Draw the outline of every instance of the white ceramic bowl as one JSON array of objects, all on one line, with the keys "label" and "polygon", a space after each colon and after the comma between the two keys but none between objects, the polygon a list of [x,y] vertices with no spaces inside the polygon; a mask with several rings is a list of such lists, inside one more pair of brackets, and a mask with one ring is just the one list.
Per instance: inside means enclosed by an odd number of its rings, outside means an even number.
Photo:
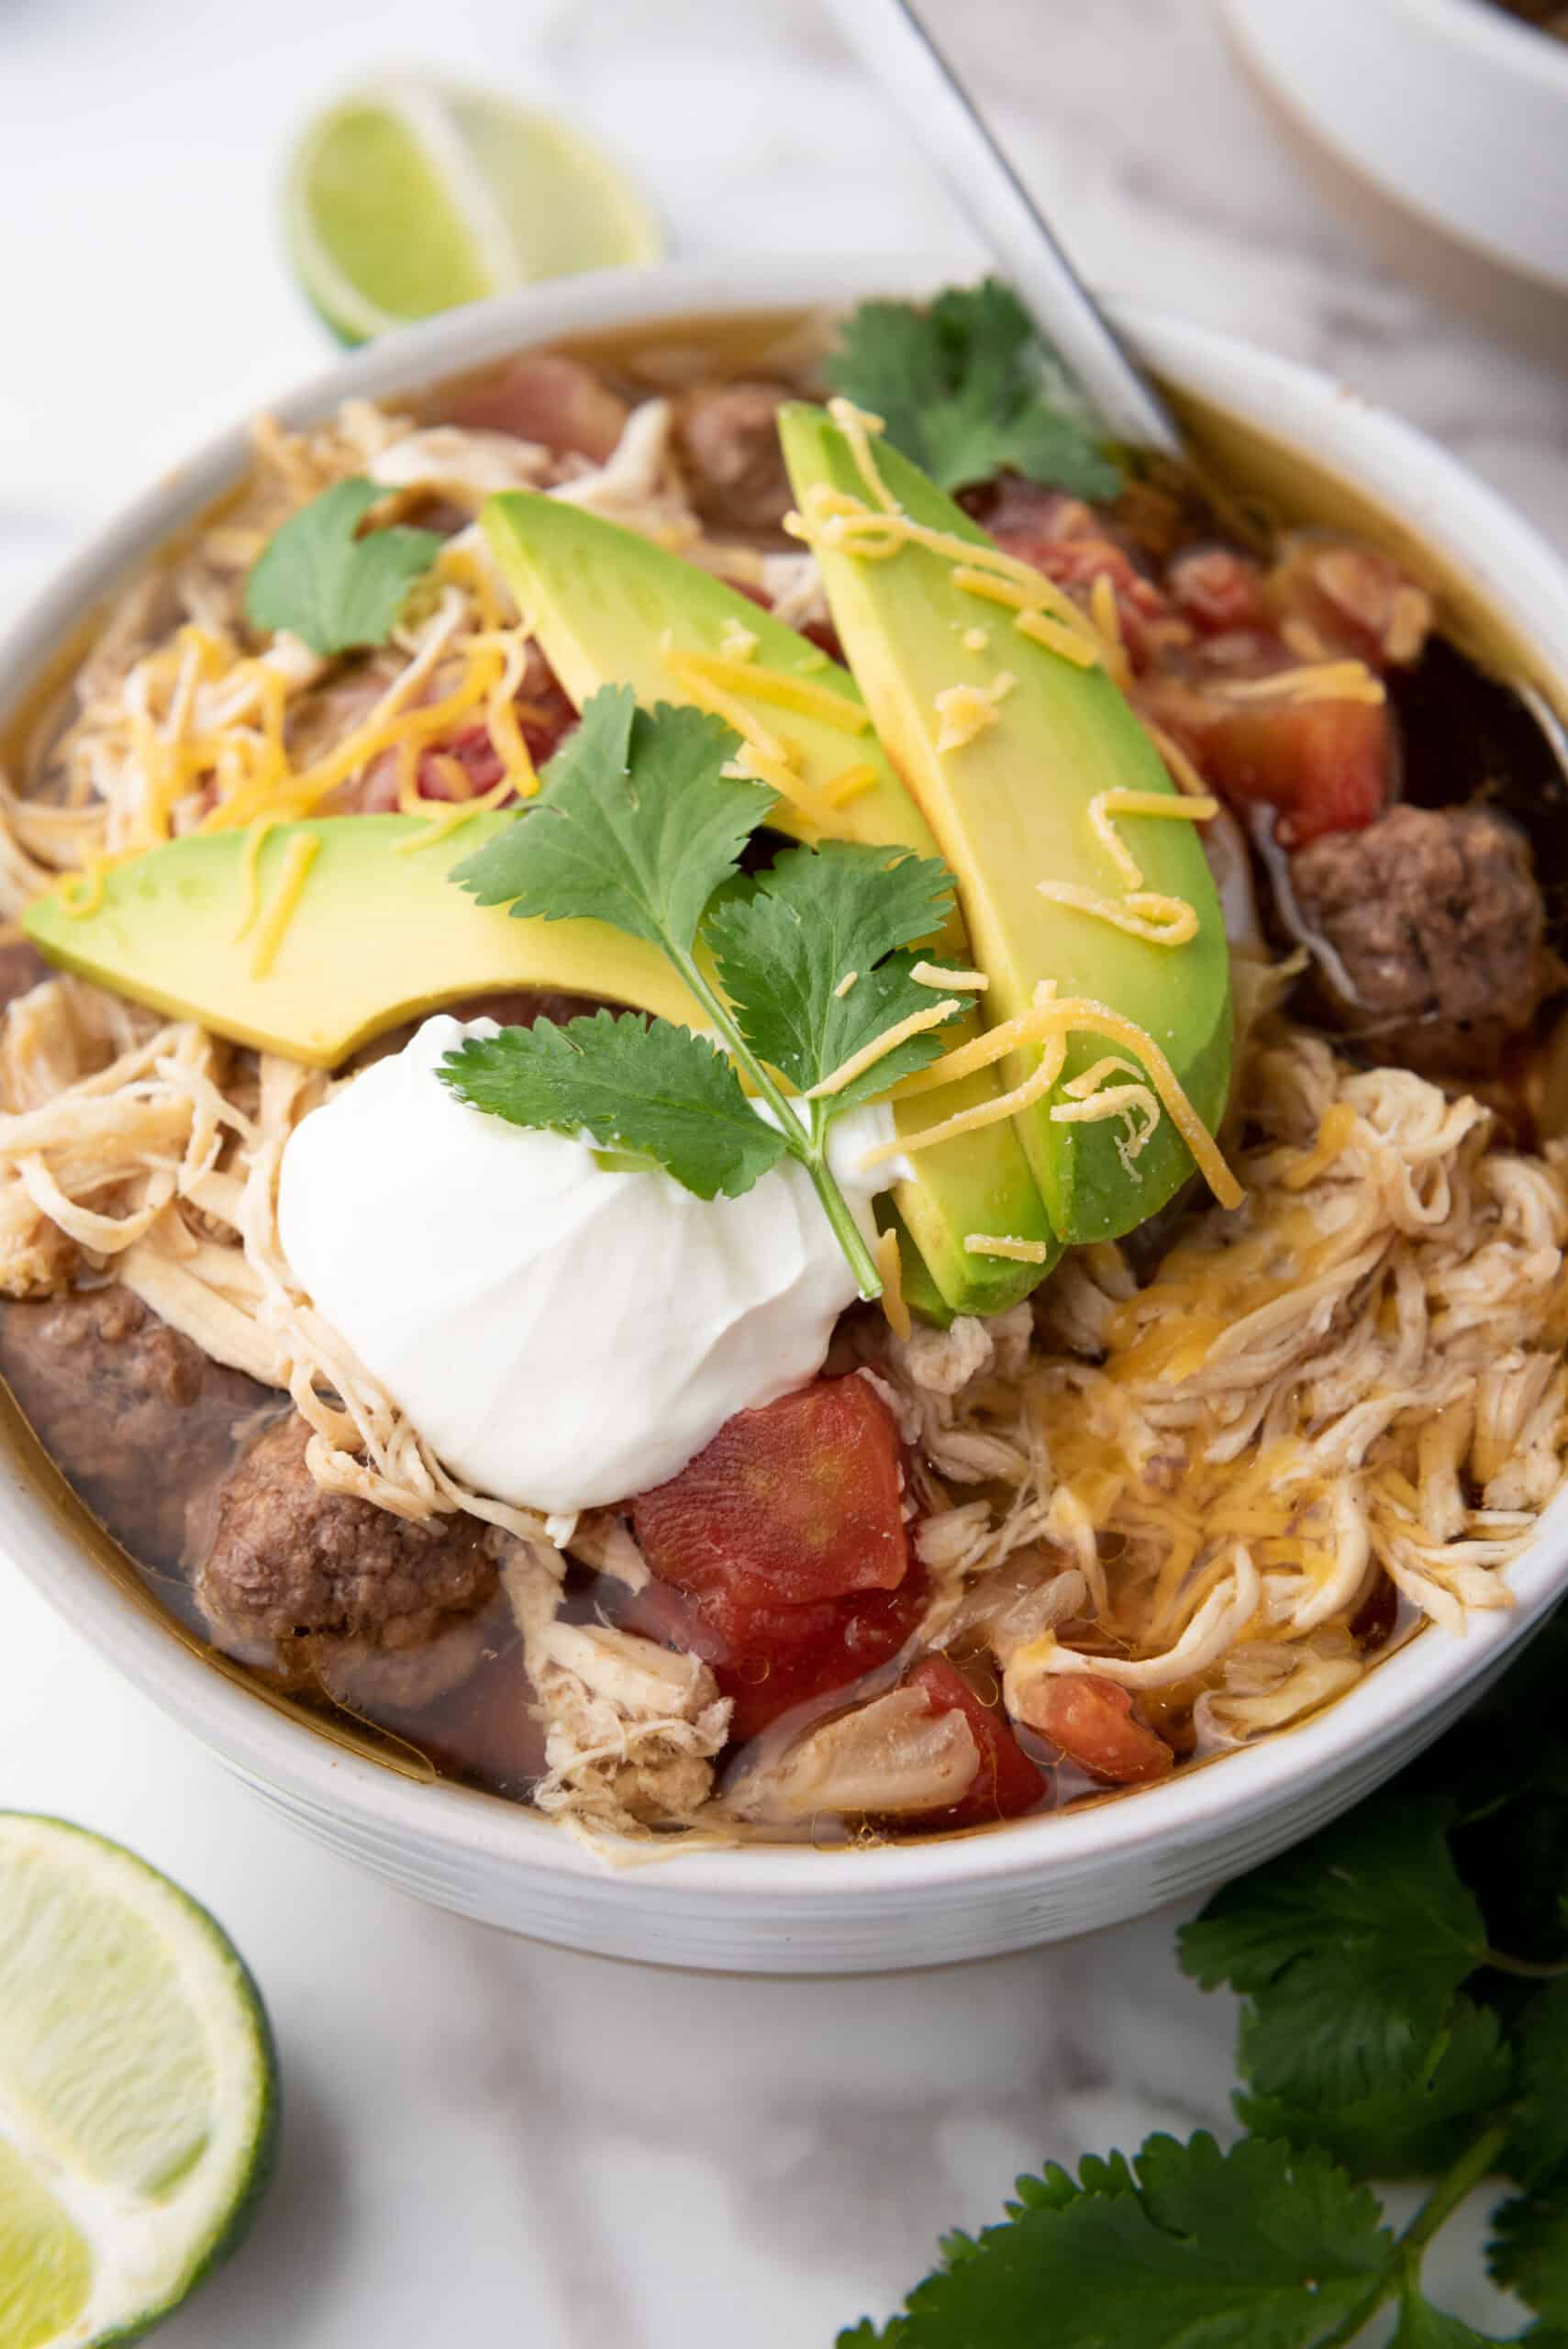
[{"label": "white ceramic bowl", "polygon": [[[774,1847],[686,1855],[617,1872],[519,1807],[452,1786],[410,1781],[219,1669],[159,1613],[15,1425],[6,1448],[0,1543],[83,1634],[228,1762],[263,1798],[321,1841],[421,1897],[513,1931],[589,1951],[698,1967],[784,1973],[872,1971],[999,1953],[1107,1924],[1220,1881],[1306,1834],[1376,1786],[1462,1711],[1568,1584],[1568,1507],[1555,1508],[1512,1577],[1516,1607],[1480,1618],[1462,1640],[1429,1631],[1373,1670],[1344,1700],[1303,1726],[1137,1794],[962,1839],[862,1851]],[[1533,674],[1568,711],[1568,584],[1550,551],[1521,521],[1429,441],[1321,377],[1212,332],[1133,311],[1125,325],[1206,440],[1241,480],[1275,497],[1290,484],[1296,508],[1379,532],[1420,560],[1463,630]],[[354,355],[276,406],[286,424],[321,417],[345,395],[391,395],[536,340],[741,311],[797,311],[879,293],[924,294],[947,275],[936,265],[848,260],[816,265],[704,264],[569,283],[451,315]],[[58,580],[0,651],[0,701],[17,699],[112,584],[226,487],[246,460],[236,430],[134,506]]]},{"label": "white ceramic bowl", "polygon": [[1454,295],[1526,330],[1562,332],[1568,284],[1568,46],[1483,0],[1218,0],[1234,48],[1276,118],[1339,197],[1400,259]]}]

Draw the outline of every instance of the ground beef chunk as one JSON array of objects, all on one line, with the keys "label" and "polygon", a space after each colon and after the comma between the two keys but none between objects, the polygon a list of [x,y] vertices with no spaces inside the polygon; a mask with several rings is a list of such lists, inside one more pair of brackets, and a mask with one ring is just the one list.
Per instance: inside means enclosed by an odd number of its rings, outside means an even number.
[{"label": "ground beef chunk", "polygon": [[236,1425],[271,1399],[268,1392],[239,1373],[212,1363],[194,1342],[164,1324],[128,1289],[115,1284],[56,1299],[7,1305],[0,1318],[0,1370],[44,1445],[75,1488],[128,1551],[150,1565],[173,1566],[181,1555],[186,1497],[192,1488],[218,1475],[231,1456]]},{"label": "ground beef chunk", "polygon": [[497,1575],[484,1524],[462,1514],[418,1526],[358,1498],[328,1494],[315,1483],[306,1461],[310,1429],[296,1413],[265,1430],[213,1495],[191,1510],[191,1544],[198,1598],[219,1645],[257,1661],[291,1642],[324,1638],[350,1644],[361,1654],[367,1642],[386,1652],[410,1650],[442,1639],[460,1619],[484,1604],[496,1591]]},{"label": "ground beef chunk", "polygon": [[777,429],[777,409],[787,395],[783,387],[761,382],[739,382],[693,390],[683,397],[677,412],[677,443],[695,508],[710,526],[750,533],[777,532],[793,499]]},{"label": "ground beef chunk", "polygon": [[1527,844],[1512,825],[1481,806],[1429,810],[1398,805],[1362,830],[1329,834],[1298,852],[1291,861],[1291,883],[1300,918],[1337,957],[1343,974],[1336,1008],[1343,1024],[1383,1055],[1434,1073],[1486,1074],[1507,1040],[1527,1027],[1559,974],[1545,944],[1544,909]]}]

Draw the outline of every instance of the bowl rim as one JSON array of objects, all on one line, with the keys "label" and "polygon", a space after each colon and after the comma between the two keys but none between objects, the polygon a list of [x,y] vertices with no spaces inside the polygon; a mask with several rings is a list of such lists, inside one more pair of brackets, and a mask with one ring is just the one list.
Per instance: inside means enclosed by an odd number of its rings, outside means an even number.
[{"label": "bowl rim", "polygon": [[1387,5],[1443,39],[1493,62],[1518,80],[1552,86],[1568,98],[1568,48],[1490,0],[1387,0]]},{"label": "bowl rim", "polygon": [[[1461,1638],[1433,1627],[1385,1659],[1341,1698],[1307,1720],[1145,1789],[969,1835],[859,1850],[767,1843],[662,1855],[639,1884],[660,1900],[745,1909],[762,1896],[786,1896],[799,1920],[851,1898],[941,1888],[951,1898],[1017,1878],[1038,1878],[1226,1837],[1300,1800],[1301,1785],[1410,1741],[1423,1718],[1488,1675],[1568,1584],[1568,1493],[1562,1495],[1508,1574],[1513,1607],[1473,1616]],[[447,1781],[412,1781],[276,1709],[187,1646],[155,1612],[136,1608],[56,1513],[36,1476],[13,1467],[14,1491],[0,1500],[0,1543],[51,1605],[161,1707],[254,1782],[306,1804],[335,1809],[384,1835],[578,1887],[620,1880],[599,1854],[523,1805]],[[1568,575],[1533,529],[1425,436],[1314,371],[1224,333],[1135,304],[1116,304],[1119,324],[1162,369],[1229,383],[1241,417],[1285,442],[1308,440],[1314,464],[1347,476],[1429,540],[1482,565],[1484,584],[1568,682]],[[521,290],[416,326],[343,358],[282,396],[272,410],[285,425],[309,421],[347,396],[387,397],[535,343],[690,317],[835,307],[874,291],[914,297],[975,271],[972,259],[906,254],[671,262]],[[0,641],[0,703],[21,702],[61,643],[123,576],[217,495],[248,457],[244,427],[225,431],[124,509],[61,568]]]}]

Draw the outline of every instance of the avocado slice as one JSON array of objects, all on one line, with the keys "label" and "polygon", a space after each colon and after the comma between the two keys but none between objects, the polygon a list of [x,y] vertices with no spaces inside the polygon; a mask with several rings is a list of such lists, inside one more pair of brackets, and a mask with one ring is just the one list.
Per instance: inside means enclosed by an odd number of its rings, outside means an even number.
[{"label": "avocado slice", "polygon": [[[870,766],[874,780],[839,810],[835,831],[870,843],[903,845],[929,858],[942,854],[935,837],[869,728],[855,732],[746,687],[744,671],[798,679],[814,694],[830,693],[858,716],[864,705],[850,672],[724,583],[633,533],[554,498],[518,491],[491,497],[481,513],[487,538],[540,647],[577,707],[606,683],[629,684],[644,706],[690,697],[677,666],[682,653],[725,657],[726,640],[741,628],[756,640],[754,651],[727,673],[724,691],[799,753],[795,771],[810,788],[820,789],[852,766]],[[1047,1245],[1048,1260],[1057,1252],[1045,1208],[1017,1137],[1006,1122],[918,1153],[915,1180],[898,1185],[892,1195],[904,1230],[918,1253],[949,1315],[1000,1312],[1037,1286],[1048,1265],[970,1255],[963,1241],[971,1232],[998,1233]],[[995,1099],[999,1087],[995,1071],[984,1071],[942,1092],[941,1115]],[[914,1131],[933,1119],[929,1099],[894,1105],[899,1130]],[[933,948],[965,962],[971,950],[956,913]],[[799,837],[819,836],[782,800],[770,821]],[[942,1031],[954,1047],[980,1032],[973,1017]]]},{"label": "avocado slice", "polygon": [[403,844],[431,829],[420,817],[360,816],[283,823],[266,835],[259,858],[258,907],[271,903],[295,838],[313,836],[317,849],[264,976],[254,971],[256,923],[239,936],[250,894],[244,862],[248,836],[234,829],[188,835],[108,870],[96,909],[73,918],[54,891],[34,901],[22,918],[27,934],[49,960],[176,1019],[192,1019],[237,1042],[319,1066],[335,1066],[373,1036],[400,1021],[486,990],[557,989],[628,1004],[696,1028],[706,1019],[657,948],[592,920],[510,919],[506,907],[483,907],[448,879],[452,867],[515,818],[495,812],[473,818],[442,839],[408,851]]},{"label": "avocado slice", "polygon": [[[1017,629],[1012,611],[955,585],[951,558],[913,542],[884,559],[868,560],[828,547],[819,552],[833,618],[884,743],[959,879],[960,904],[980,963],[992,982],[982,1004],[988,1025],[1029,1010],[1039,981],[1054,979],[1059,996],[1095,998],[1138,1024],[1162,1047],[1198,1115],[1213,1130],[1227,1103],[1232,1035],[1229,958],[1218,899],[1197,830],[1188,822],[1127,816],[1116,819],[1151,890],[1184,899],[1198,917],[1195,936],[1172,947],[1132,937],[1099,917],[1043,898],[1036,885],[1047,877],[1119,899],[1128,886],[1089,821],[1090,802],[1108,787],[1173,795],[1173,786],[1149,736],[1104,666],[1081,669]],[[1116,1237],[1150,1217],[1194,1173],[1193,1160],[1167,1113],[1138,1156],[1123,1162],[1120,1124],[1051,1121],[1063,1085],[1119,1047],[1088,1032],[1073,1039],[1059,1086],[1015,1121],[1058,1236],[1069,1245]],[[873,504],[851,443],[822,408],[797,403],[781,412],[781,435],[795,495],[804,509],[820,488]],[[875,459],[887,491],[908,519],[980,547],[992,544],[976,524],[895,451],[878,440]],[[938,692],[956,684],[992,687],[1010,676],[991,721],[962,746],[939,751]],[[1040,1064],[1038,1045],[1002,1063],[1014,1085]],[[927,1108],[945,1114],[951,1096],[930,1094]]]}]

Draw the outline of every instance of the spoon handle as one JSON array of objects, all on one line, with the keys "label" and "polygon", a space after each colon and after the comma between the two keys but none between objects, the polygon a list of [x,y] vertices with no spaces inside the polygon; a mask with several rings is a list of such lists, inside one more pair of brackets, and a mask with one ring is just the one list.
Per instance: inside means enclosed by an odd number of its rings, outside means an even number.
[{"label": "spoon handle", "polygon": [[840,28],[937,169],[962,209],[994,252],[1004,273],[1116,440],[1181,460],[1184,451],[1178,427],[1162,398],[1133,361],[1077,273],[951,67],[907,0],[830,0]]}]

